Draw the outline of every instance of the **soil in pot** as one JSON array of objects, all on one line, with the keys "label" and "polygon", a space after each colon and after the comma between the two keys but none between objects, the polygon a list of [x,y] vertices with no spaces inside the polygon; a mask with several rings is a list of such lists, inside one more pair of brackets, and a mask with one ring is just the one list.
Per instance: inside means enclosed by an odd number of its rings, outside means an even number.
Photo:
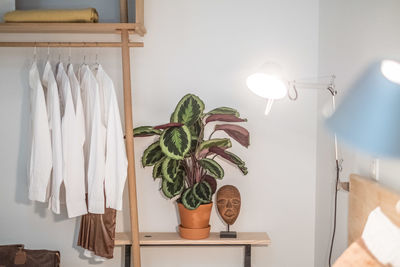
[{"label": "soil in pot", "polygon": [[197,209],[193,210],[186,209],[182,203],[178,203],[179,212],[180,216],[181,224],[179,227],[181,237],[187,239],[203,239],[209,237],[210,227],[209,222],[213,203],[206,204],[200,205]]}]

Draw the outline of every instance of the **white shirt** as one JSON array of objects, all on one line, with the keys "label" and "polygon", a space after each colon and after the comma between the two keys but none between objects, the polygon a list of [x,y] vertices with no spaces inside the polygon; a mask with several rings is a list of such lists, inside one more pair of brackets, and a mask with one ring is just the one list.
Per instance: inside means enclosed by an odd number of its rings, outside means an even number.
[{"label": "white shirt", "polygon": [[80,71],[81,81],[81,85],[83,104],[86,122],[86,139],[84,147],[87,175],[88,211],[91,213],[100,214],[104,214],[104,185],[105,163],[105,144],[106,130],[102,121],[101,108],[101,102],[98,83],[92,72],[87,65],[83,65]]},{"label": "white shirt", "polygon": [[127,167],[128,165],[121,122],[117,100],[113,83],[109,76],[106,74],[101,65],[99,65],[96,77],[99,85],[99,89],[102,96],[102,104],[101,108],[102,118],[106,128],[105,169],[105,181],[106,207],[118,210],[122,210],[122,196],[127,174]]},{"label": "white shirt", "polygon": [[47,189],[50,178],[52,166],[52,155],[51,140],[46,106],[44,93],[36,63],[34,61],[29,73],[29,83],[31,90],[31,127],[32,131],[31,150],[29,168],[29,199],[43,202],[47,202]]},{"label": "white shirt", "polygon": [[44,86],[47,90],[46,94],[48,118],[49,127],[51,135],[52,153],[52,162],[53,162],[51,194],[50,207],[52,207],[54,212],[59,213],[59,206],[51,204],[54,203],[59,199],[60,191],[60,187],[62,183],[63,179],[63,169],[62,171],[63,164],[62,149],[61,122],[60,107],[58,90],[56,81],[49,60],[45,66],[42,81]]},{"label": "white shirt", "polygon": [[[82,138],[81,133],[84,129],[81,129],[75,114],[75,107],[72,95],[71,85],[68,76],[65,71],[62,63],[59,63],[57,67],[57,82],[61,101],[62,129],[63,168],[63,176],[66,195],[66,201],[68,216],[71,217],[79,216],[87,213],[85,197],[85,174],[82,147]],[[54,202],[56,212],[59,212],[59,199]]]}]

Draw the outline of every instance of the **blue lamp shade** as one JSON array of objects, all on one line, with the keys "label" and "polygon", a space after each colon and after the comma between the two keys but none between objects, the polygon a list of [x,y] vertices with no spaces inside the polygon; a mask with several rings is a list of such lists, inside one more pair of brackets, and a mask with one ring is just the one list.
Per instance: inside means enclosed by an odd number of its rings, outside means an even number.
[{"label": "blue lamp shade", "polygon": [[331,117],[327,119],[326,124],[329,129],[336,133],[337,137],[345,143],[377,157],[400,157],[400,63],[389,60],[385,60],[376,63],[369,67],[365,73],[360,78],[349,90],[342,102]]}]

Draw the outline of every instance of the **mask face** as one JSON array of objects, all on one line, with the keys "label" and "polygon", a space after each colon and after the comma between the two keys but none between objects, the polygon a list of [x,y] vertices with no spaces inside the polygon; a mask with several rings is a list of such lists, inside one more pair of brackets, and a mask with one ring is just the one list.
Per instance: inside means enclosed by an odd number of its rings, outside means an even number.
[{"label": "mask face", "polygon": [[227,224],[232,225],[236,220],[239,214],[241,205],[241,199],[240,194],[237,188],[231,185],[225,185],[218,190],[217,195],[217,207],[219,213],[223,219]]}]

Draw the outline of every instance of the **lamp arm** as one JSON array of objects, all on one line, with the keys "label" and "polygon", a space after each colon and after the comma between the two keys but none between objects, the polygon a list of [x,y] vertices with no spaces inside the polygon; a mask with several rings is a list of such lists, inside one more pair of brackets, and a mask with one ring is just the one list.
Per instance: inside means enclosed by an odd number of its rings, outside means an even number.
[{"label": "lamp arm", "polygon": [[[288,81],[288,86],[289,88],[293,88],[297,95],[297,88],[308,89],[323,89],[328,90],[331,94],[333,96],[337,95],[337,92],[335,88],[335,84],[334,82],[336,78],[335,74],[330,76],[324,76],[316,77],[316,79],[321,78],[325,78],[329,77],[330,81],[326,83],[305,82],[299,82],[295,80],[292,81]],[[296,96],[295,99],[290,99],[292,100],[296,100],[297,98]]]},{"label": "lamp arm", "polygon": [[[318,78],[325,78],[330,77],[330,81],[326,83],[297,82],[296,80],[288,81],[288,89],[293,88],[294,96],[291,96],[288,91],[288,95],[289,99],[293,101],[297,100],[298,92],[297,88],[308,89],[314,89],[321,90],[319,89],[327,90],[331,94],[332,98],[332,107],[334,112],[336,109],[336,105],[335,96],[337,95],[337,91],[335,87],[335,83],[334,83],[336,76],[332,75],[331,76],[317,77]],[[342,171],[342,164],[343,160],[339,158],[338,146],[337,137],[334,133],[334,149],[337,171],[340,172]],[[337,190],[342,189],[348,191],[348,183],[339,181]]]}]

